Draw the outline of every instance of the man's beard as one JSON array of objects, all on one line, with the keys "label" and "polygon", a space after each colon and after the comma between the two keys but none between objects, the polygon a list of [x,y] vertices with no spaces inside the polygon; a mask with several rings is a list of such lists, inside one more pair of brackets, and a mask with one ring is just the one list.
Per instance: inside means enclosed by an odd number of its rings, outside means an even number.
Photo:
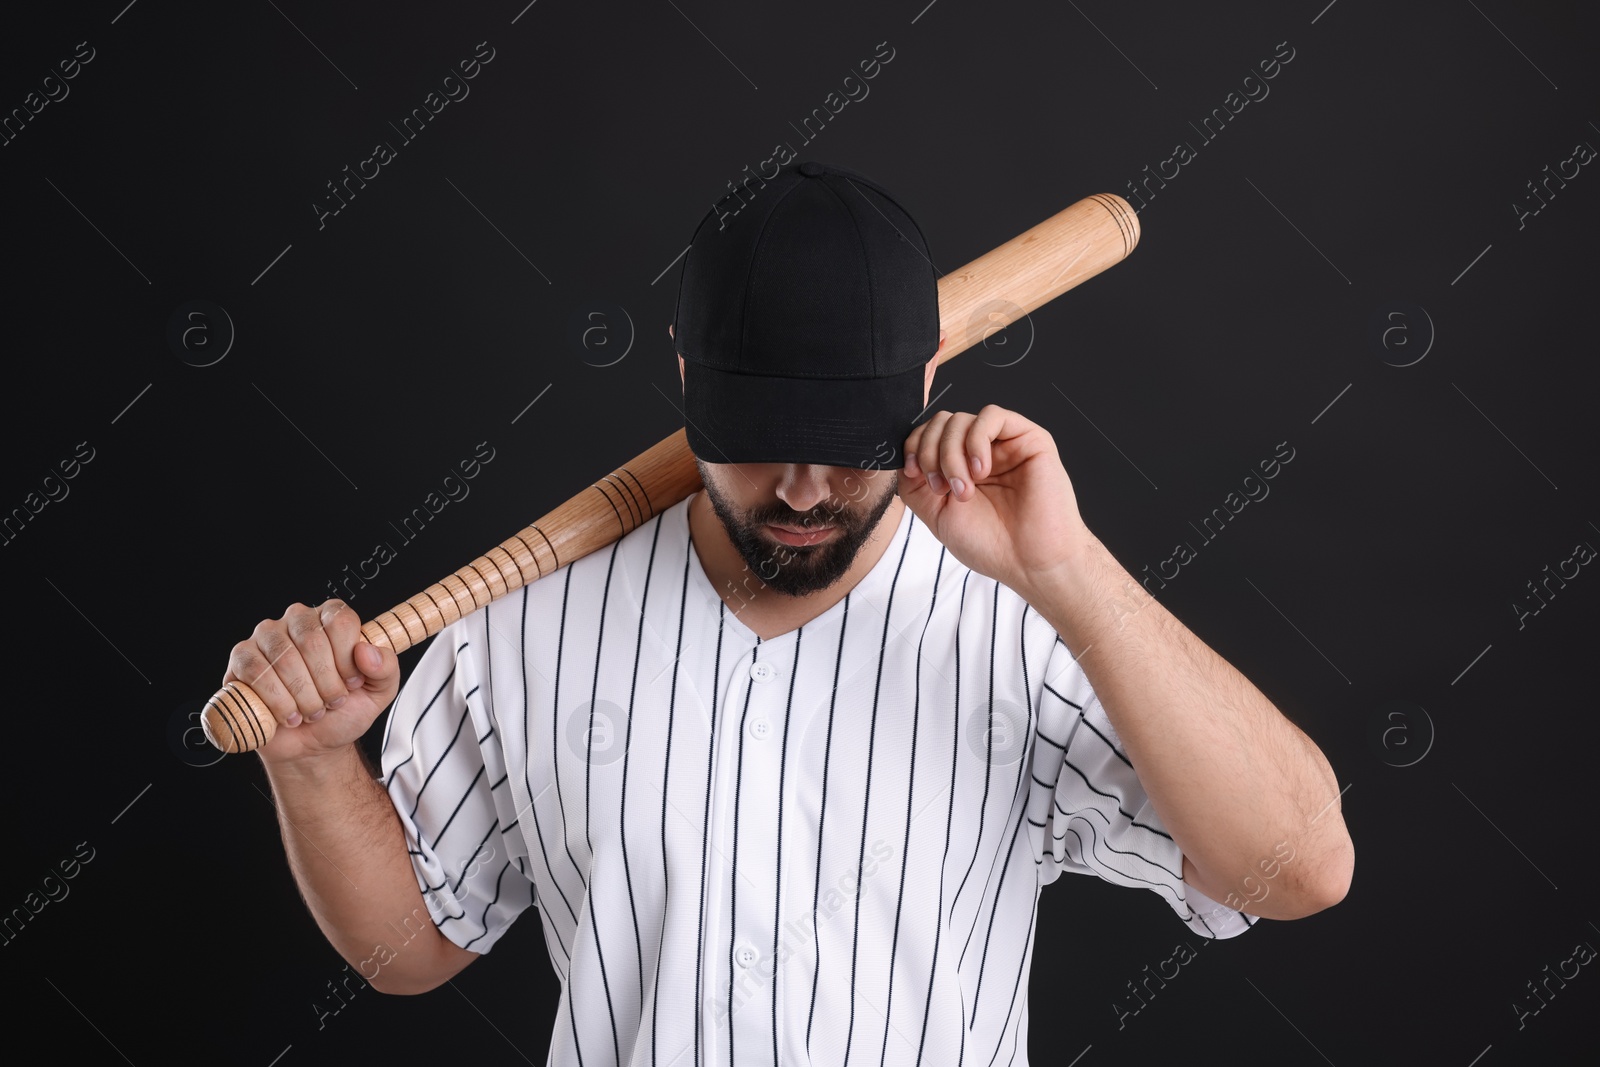
[{"label": "man's beard", "polygon": [[[848,571],[858,553],[876,527],[897,493],[898,475],[866,515],[845,507],[834,513],[823,507],[806,515],[796,513],[779,500],[740,516],[712,483],[701,466],[702,482],[714,511],[748,568],[770,589],[791,596],[805,596],[830,587]],[[776,541],[762,528],[768,523],[805,529],[836,525],[840,531],[821,544],[792,547]]]}]

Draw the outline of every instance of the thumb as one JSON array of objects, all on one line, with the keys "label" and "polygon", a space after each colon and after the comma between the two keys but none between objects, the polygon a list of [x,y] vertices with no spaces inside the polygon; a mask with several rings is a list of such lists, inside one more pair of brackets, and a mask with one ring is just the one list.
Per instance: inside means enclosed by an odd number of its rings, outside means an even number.
[{"label": "thumb", "polygon": [[369,682],[375,683],[380,690],[388,687],[398,669],[398,659],[393,652],[379,648],[367,642],[358,642],[353,651],[355,664]]}]

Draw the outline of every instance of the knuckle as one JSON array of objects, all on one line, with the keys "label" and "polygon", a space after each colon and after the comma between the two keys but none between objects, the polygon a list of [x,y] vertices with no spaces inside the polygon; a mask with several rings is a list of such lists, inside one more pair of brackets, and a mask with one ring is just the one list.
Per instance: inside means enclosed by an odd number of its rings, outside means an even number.
[{"label": "knuckle", "polygon": [[330,664],[318,668],[313,672],[312,683],[320,707],[329,707],[334,701],[346,696],[349,691],[338,671]]},{"label": "knuckle", "polygon": [[290,636],[295,640],[296,644],[301,644],[321,629],[321,623],[316,613],[307,608],[303,611],[293,612],[287,619],[287,626]]},{"label": "knuckle", "polygon": [[346,686],[331,664],[323,664],[313,669],[313,680],[318,694],[325,703],[346,695]]},{"label": "knuckle", "polygon": [[310,714],[323,706],[323,700],[307,676],[298,675],[285,680],[285,686],[296,708],[304,714]]},{"label": "knuckle", "polygon": [[341,604],[341,610],[338,610],[324,627],[329,635],[331,644],[337,649],[343,648],[347,651],[353,643],[360,624],[359,619],[353,610],[344,610]]},{"label": "knuckle", "polygon": [[277,661],[292,645],[285,633],[281,629],[274,627],[260,634],[256,639],[256,644],[259,650],[271,661]]},{"label": "knuckle", "polygon": [[229,661],[229,671],[233,676],[243,679],[248,678],[259,672],[264,663],[257,653],[256,645],[249,641],[242,641],[234,646],[230,653]]}]

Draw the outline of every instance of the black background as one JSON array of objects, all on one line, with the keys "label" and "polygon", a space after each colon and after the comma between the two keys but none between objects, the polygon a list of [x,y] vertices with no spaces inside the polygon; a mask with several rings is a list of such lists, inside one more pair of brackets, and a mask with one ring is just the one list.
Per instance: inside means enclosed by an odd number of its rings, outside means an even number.
[{"label": "black background", "polygon": [[[6,211],[8,375],[0,512],[11,514],[85,440],[95,458],[0,549],[10,606],[4,798],[10,817],[0,909],[20,908],[82,841],[95,851],[67,888],[3,945],[13,1020],[81,1062],[323,1063],[446,1054],[489,1063],[543,1062],[558,994],[536,922],[525,921],[449,987],[412,999],[363,991],[319,1029],[315,1007],[343,967],[296,897],[255,757],[208,761],[180,735],[255,622],[326,591],[483,440],[495,460],[353,603],[367,618],[465,562],[682,425],[669,338],[681,251],[710,203],[781,143],[881,181],[912,210],[946,273],[1090,193],[1119,192],[1187,140],[1198,154],[1141,209],[1142,244],[1128,261],[1038,311],[1020,325],[938,370],[938,408],[1015,408],[1053,433],[1090,527],[1136,575],[1187,540],[1199,549],[1159,598],[1313,736],[1338,773],[1358,862],[1348,899],[1328,912],[1197,949],[1197,958],[1119,1029],[1115,1003],[1187,935],[1158,897],[1073,878],[1044,891],[1032,972],[1029,1051],[1035,1062],[1152,1063],[1214,1053],[1242,1063],[1589,1063],[1600,976],[1586,966],[1536,1014],[1526,985],[1600,937],[1593,905],[1594,636],[1600,581],[1588,567],[1518,626],[1528,582],[1600,537],[1593,439],[1595,258],[1600,178],[1589,165],[1518,226],[1528,182],[1599,139],[1594,14],[1576,4],[1296,2],[1150,6],[1093,2],[751,5],[704,0],[620,4],[210,5],[114,1],[9,15],[0,46],[0,107],[7,115],[85,40],[95,57],[0,153]],[[495,58],[395,161],[320,229],[312,204],[481,42]],[[1283,441],[1296,458],[1212,544],[1191,529]],[[168,345],[171,316],[193,299],[223,307],[237,334],[224,359]],[[793,127],[885,40],[895,57],[808,145]],[[1294,57],[1210,144],[1191,129],[1283,42]],[[619,307],[587,349],[572,338],[591,300]],[[1372,322],[1402,325],[1383,347]]]}]

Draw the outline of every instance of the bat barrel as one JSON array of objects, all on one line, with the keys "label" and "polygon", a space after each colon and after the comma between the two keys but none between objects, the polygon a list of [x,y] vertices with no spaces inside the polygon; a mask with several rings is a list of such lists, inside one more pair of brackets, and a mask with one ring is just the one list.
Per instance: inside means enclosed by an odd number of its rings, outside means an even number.
[{"label": "bat barrel", "polygon": [[1097,194],[1077,202],[938,281],[942,330],[946,332],[946,344],[940,358],[941,364],[1065,292],[1126,258],[1138,244],[1140,230],[1136,214],[1123,199],[1113,194]]},{"label": "bat barrel", "polygon": [[[401,653],[500,597],[617,540],[695,492],[703,484],[682,428],[454,573],[362,625],[361,634],[369,643]],[[938,281],[941,328],[947,333],[941,364],[1063,293],[1127,257],[1140,239],[1137,217],[1125,201],[1113,194],[1098,194],[1079,201]],[[227,682],[207,703],[201,719],[208,741],[226,753],[253,751],[271,740],[277,725],[268,708],[244,681]]]}]

